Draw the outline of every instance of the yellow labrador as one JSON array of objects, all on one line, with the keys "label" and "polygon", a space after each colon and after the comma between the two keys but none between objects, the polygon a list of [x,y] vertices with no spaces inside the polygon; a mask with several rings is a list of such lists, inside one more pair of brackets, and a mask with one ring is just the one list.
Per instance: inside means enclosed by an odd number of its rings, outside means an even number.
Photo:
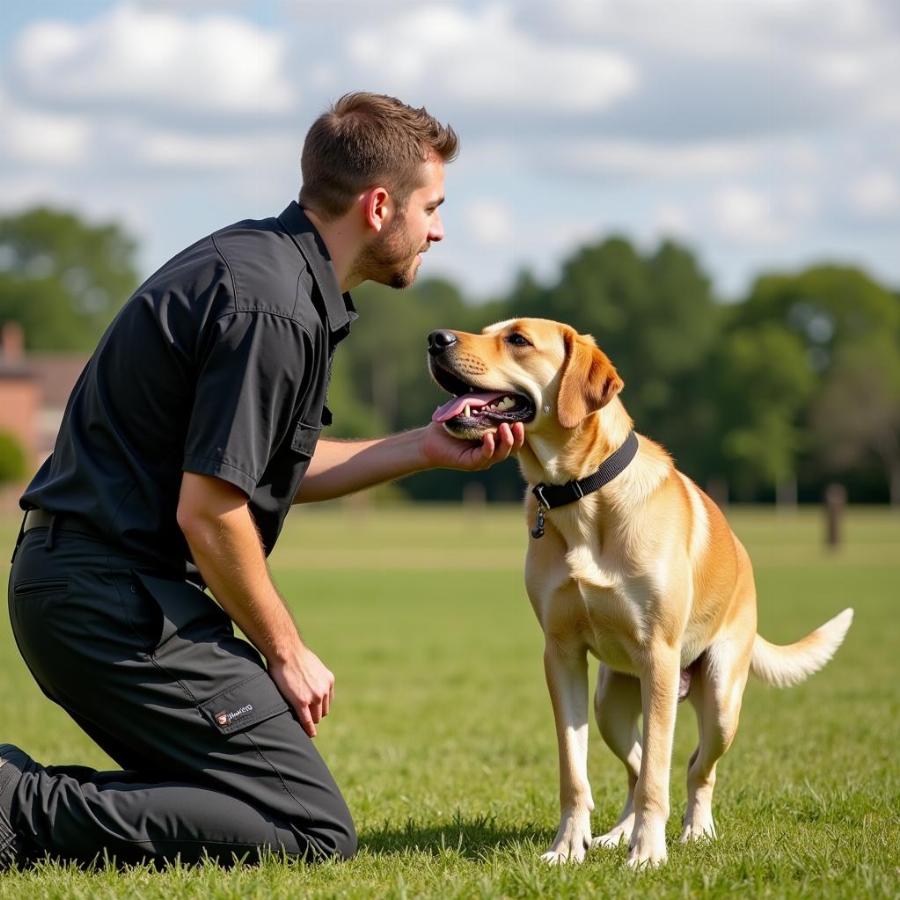
[{"label": "yellow labrador", "polygon": [[[717,506],[688,478],[676,470],[666,450],[646,437],[633,435],[632,422],[617,395],[624,384],[595,341],[565,325],[541,319],[516,319],[492,325],[479,335],[454,331],[433,332],[429,338],[430,367],[435,380],[455,397],[436,411],[434,417],[454,436],[471,440],[507,421],[525,421],[526,439],[518,460],[529,487],[542,486],[545,508],[530,491],[526,507],[532,531],[526,562],[526,586],[545,637],[544,662],[559,744],[561,822],[545,860],[582,860],[588,848],[629,842],[628,865],[660,864],[666,860],[665,826],[669,813],[669,776],[678,696],[689,699],[698,717],[699,743],[689,763],[682,842],[715,835],[711,804],[717,763],[735,737],[744,687],[750,672],[770,684],[791,686],[824,666],[841,643],[853,618],[849,608],[795,644],[776,647],[757,634],[756,594],[750,558]],[[593,802],[587,774],[588,706],[587,653],[601,660],[594,707],[600,733],[627,772],[627,799],[619,820],[593,841],[590,821]]]}]

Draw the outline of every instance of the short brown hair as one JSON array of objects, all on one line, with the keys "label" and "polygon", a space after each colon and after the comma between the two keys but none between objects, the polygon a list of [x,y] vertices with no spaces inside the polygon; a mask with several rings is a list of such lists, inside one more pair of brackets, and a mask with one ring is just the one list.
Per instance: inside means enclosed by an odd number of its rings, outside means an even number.
[{"label": "short brown hair", "polygon": [[301,157],[302,185],[299,198],[300,204],[329,220],[343,215],[362,191],[380,182],[384,183],[400,206],[404,205],[411,192],[419,186],[421,165],[433,152],[445,162],[453,161],[458,151],[458,137],[451,127],[443,125],[430,115],[425,108],[413,108],[390,96],[354,91],[343,96],[314,122],[306,137]]}]

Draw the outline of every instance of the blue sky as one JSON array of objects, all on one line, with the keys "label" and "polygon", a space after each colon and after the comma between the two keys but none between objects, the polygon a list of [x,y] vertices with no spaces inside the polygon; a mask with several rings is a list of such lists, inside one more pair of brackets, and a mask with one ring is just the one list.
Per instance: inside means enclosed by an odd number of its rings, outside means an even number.
[{"label": "blue sky", "polygon": [[667,234],[693,245],[721,292],[734,296],[760,271],[798,266],[826,258],[859,263],[893,286],[900,285],[900,11],[894,0],[546,0],[437,2],[397,0],[265,0],[86,0],[39,3],[7,0],[0,24],[0,205],[7,212],[40,202],[78,209],[92,219],[118,218],[139,238],[144,275],[199,236],[233,220],[277,213],[299,190],[299,146],[312,119],[345,90],[362,89],[389,92],[452,123],[462,137],[462,156],[447,170],[446,241],[427,256],[423,272],[451,276],[475,299],[506,290],[522,267],[547,277],[577,245],[617,231],[648,247]]}]

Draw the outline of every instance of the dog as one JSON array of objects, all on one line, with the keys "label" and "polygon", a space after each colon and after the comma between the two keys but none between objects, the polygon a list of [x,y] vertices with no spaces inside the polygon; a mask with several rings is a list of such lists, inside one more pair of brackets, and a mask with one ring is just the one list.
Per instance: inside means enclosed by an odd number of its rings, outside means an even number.
[{"label": "dog", "polygon": [[[665,828],[669,813],[669,781],[677,702],[686,697],[698,716],[699,743],[689,762],[682,842],[717,837],[711,807],[717,764],[735,737],[744,688],[750,672],[772,686],[794,685],[824,666],[842,642],[853,618],[848,608],[797,643],[775,646],[757,634],[756,592],[750,558],[716,504],[675,466],[663,447],[636,433],[619,396],[624,382],[594,340],[561,323],[523,317],[491,325],[478,334],[443,330],[429,334],[429,367],[436,384],[454,396],[432,416],[454,437],[475,441],[504,422],[525,422],[525,441],[517,457],[529,487],[525,509],[532,531],[525,568],[526,590],[545,637],[544,662],[559,746],[561,818],[555,839],[543,858],[549,862],[582,861],[588,849],[628,843],[630,867],[656,866],[667,861]],[[627,799],[619,819],[602,836],[591,838],[593,800],[587,774],[588,716],[587,653],[601,661],[593,704],[601,736],[627,770]]]}]

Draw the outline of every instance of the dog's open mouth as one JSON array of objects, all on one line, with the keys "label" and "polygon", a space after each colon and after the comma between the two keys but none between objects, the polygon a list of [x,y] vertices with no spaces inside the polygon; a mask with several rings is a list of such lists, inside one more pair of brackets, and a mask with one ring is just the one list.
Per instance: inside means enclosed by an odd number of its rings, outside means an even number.
[{"label": "dog's open mouth", "polygon": [[492,391],[470,385],[432,360],[431,371],[434,378],[442,388],[455,395],[452,399],[437,408],[431,419],[457,429],[493,427],[503,422],[527,422],[534,418],[535,408],[530,398],[523,394],[507,390]]}]

